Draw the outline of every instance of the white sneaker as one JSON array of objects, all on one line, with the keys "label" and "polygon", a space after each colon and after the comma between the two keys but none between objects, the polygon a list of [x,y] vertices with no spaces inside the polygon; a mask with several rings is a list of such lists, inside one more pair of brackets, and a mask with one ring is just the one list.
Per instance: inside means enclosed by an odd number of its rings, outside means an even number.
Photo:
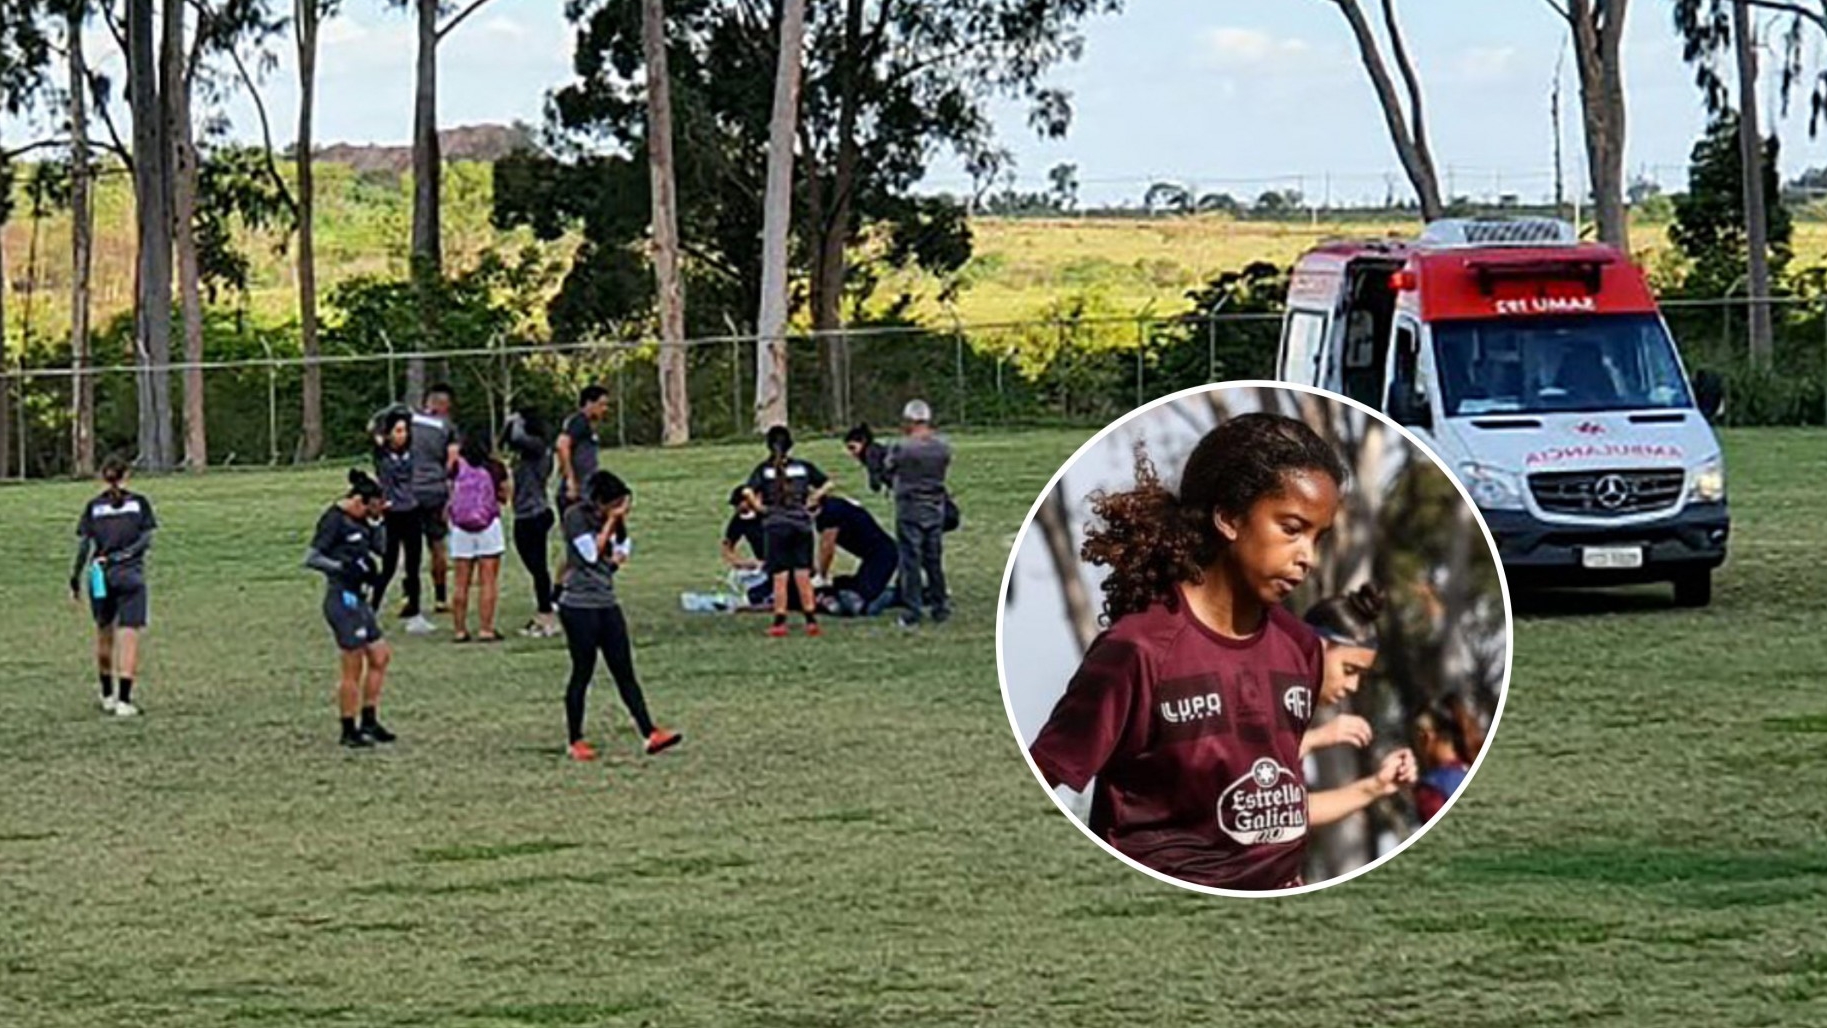
[{"label": "white sneaker", "polygon": [[111,711],[114,716],[123,718],[137,716],[140,712],[135,706],[128,702],[117,701]]},{"label": "white sneaker", "polygon": [[427,619],[421,614],[408,619],[405,624],[404,629],[408,634],[417,635],[427,635],[436,632],[436,625]]},{"label": "white sneaker", "polygon": [[114,713],[118,706],[118,701],[112,694],[99,697],[99,703],[101,708],[104,713]]}]

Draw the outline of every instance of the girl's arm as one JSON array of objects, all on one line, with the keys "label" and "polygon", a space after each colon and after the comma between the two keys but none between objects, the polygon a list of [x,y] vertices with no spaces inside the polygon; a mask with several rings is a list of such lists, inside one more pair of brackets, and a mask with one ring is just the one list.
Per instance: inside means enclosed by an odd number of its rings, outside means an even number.
[{"label": "girl's arm", "polygon": [[75,560],[70,577],[70,586],[72,595],[78,594],[80,590],[80,582],[83,569],[89,560],[93,549],[93,543],[91,538],[86,532],[78,536],[79,541]]},{"label": "girl's arm", "polygon": [[736,545],[726,538],[720,541],[723,560],[728,567],[738,570],[748,570],[759,566],[759,562],[742,556]]},{"label": "girl's arm", "polygon": [[1308,799],[1309,825],[1317,827],[1336,822],[1399,790],[1403,786],[1412,784],[1418,779],[1413,751],[1406,748],[1387,754],[1377,773],[1338,788],[1311,793]]},{"label": "girl's arm", "polygon": [[1368,746],[1373,737],[1373,732],[1367,720],[1354,715],[1339,715],[1326,723],[1310,729],[1303,735],[1299,753],[1303,758],[1316,750],[1336,745],[1350,745],[1360,748]]}]

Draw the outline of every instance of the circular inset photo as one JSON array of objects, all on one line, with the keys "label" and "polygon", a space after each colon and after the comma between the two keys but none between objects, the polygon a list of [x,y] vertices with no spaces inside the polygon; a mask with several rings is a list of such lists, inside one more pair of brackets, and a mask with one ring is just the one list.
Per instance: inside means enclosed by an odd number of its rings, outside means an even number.
[{"label": "circular inset photo", "polygon": [[1060,469],[1029,512],[1005,573],[998,624],[999,670],[1009,721],[1041,787],[1101,847],[1138,870],[1194,890],[1229,895],[1286,894],[1345,881],[1397,855],[1445,813],[1469,784],[1497,727],[1508,680],[1511,636],[1508,596],[1494,545],[1472,501],[1429,451],[1380,414],[1343,396],[1280,383],[1230,383],[1182,392],[1142,407],[1100,431]]}]

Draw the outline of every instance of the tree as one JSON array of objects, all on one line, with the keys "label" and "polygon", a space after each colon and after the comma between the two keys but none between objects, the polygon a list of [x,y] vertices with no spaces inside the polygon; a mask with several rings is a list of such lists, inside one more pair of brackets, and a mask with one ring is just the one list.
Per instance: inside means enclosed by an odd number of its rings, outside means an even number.
[{"label": "tree", "polygon": [[162,101],[159,53],[155,48],[155,0],[126,0],[126,41],[129,103],[132,121],[134,187],[137,235],[135,314],[135,355],[137,364],[138,444],[141,463],[154,470],[168,469],[175,460],[170,392],[172,261],[172,195],[166,109]]},{"label": "tree", "polygon": [[1236,197],[1227,192],[1219,192],[1205,194],[1199,197],[1195,208],[1201,213],[1215,213],[1235,216],[1241,212],[1242,208]]},{"label": "tree", "polygon": [[1696,81],[1705,96],[1709,112],[1717,116],[1731,106],[1717,67],[1728,47],[1732,50],[1737,76],[1737,119],[1744,198],[1741,207],[1745,220],[1747,287],[1749,298],[1749,354],[1755,367],[1770,367],[1773,347],[1769,303],[1769,256],[1765,198],[1766,176],[1761,166],[1763,141],[1758,129],[1756,52],[1748,0],[1678,0],[1674,8],[1675,27],[1684,39],[1684,58],[1696,67]]},{"label": "tree", "polygon": [[1077,164],[1063,162],[1054,166],[1048,173],[1052,198],[1058,209],[1064,213],[1077,210],[1079,184]]},{"label": "tree", "polygon": [[1330,0],[1346,18],[1358,47],[1361,60],[1371,81],[1400,162],[1418,199],[1423,220],[1436,220],[1446,213],[1436,168],[1428,139],[1421,84],[1417,70],[1411,61],[1395,10],[1394,0],[1380,0],[1391,56],[1403,80],[1406,104],[1391,78],[1378,41],[1357,0]]},{"label": "tree", "polygon": [[293,0],[293,26],[298,65],[299,101],[294,159],[296,168],[298,240],[296,258],[301,344],[304,360],[302,387],[302,459],[316,460],[323,452],[322,370],[316,362],[319,354],[314,218],[315,204],[314,151],[315,87],[319,29],[323,22],[336,15],[341,0]]},{"label": "tree", "polygon": [[1151,184],[1146,191],[1143,199],[1144,207],[1151,213],[1161,213],[1182,214],[1192,210],[1192,194],[1186,187],[1177,183],[1164,181]]},{"label": "tree", "polygon": [[[49,47],[40,19],[42,14],[38,0],[0,0],[0,116],[19,114],[27,108],[43,84],[48,63]],[[8,476],[11,458],[12,390],[6,335],[5,298],[7,287],[4,247],[0,244],[0,479]],[[10,154],[0,139],[0,228],[4,227],[11,214],[13,173]]]},{"label": "tree", "polygon": [[1546,0],[1569,25],[1579,82],[1584,132],[1595,215],[1601,241],[1628,249],[1628,214],[1623,202],[1626,107],[1622,81],[1622,40],[1629,0]]},{"label": "tree", "polygon": [[71,351],[74,373],[71,404],[72,426],[71,448],[72,468],[77,476],[90,476],[95,470],[94,416],[94,381],[85,373],[90,363],[90,288],[92,271],[94,206],[90,195],[94,171],[88,137],[88,106],[93,87],[82,38],[89,11],[87,0],[66,0],[64,42],[67,63],[71,177],[72,272],[71,283]]},{"label": "tree", "polygon": [[[1727,111],[1716,116],[1703,137],[1694,146],[1690,160],[1687,192],[1674,198],[1675,219],[1669,230],[1670,240],[1693,265],[1685,280],[1685,292],[1701,297],[1722,297],[1744,282],[1748,265],[1748,219],[1744,213],[1743,162],[1739,141],[1741,133],[1735,113]],[[1767,224],[1772,264],[1780,274],[1789,259],[1792,222],[1777,186],[1778,140],[1772,138],[1765,140],[1761,162],[1766,208],[1762,220]]]},{"label": "tree", "polygon": [[[437,315],[433,282],[443,275],[440,210],[442,165],[437,123],[437,47],[452,32],[490,0],[469,0],[445,21],[439,22],[448,6],[440,0],[388,0],[395,6],[412,6],[415,14],[415,79],[412,157],[414,189],[410,244],[412,275],[420,296],[426,337],[435,338]],[[408,393],[416,397],[425,386],[424,360],[416,356],[408,362]]]},{"label": "tree", "polygon": [[756,380],[753,427],[759,431],[788,421],[787,373],[788,353],[785,336],[789,302],[788,240],[792,221],[791,202],[794,148],[797,131],[805,28],[805,0],[784,0],[781,9],[777,66],[770,121],[763,220],[762,281],[757,327]]},{"label": "tree", "polygon": [[[940,5],[898,0],[850,0],[810,7],[796,164],[803,200],[796,223],[814,327],[825,335],[826,392],[834,420],[846,417],[847,350],[841,336],[844,302],[872,284],[848,259],[861,234],[919,227],[921,233],[950,232],[904,250],[913,259],[949,259],[965,226],[956,201],[908,196],[937,148],[953,149],[980,181],[988,180],[1008,159],[995,143],[988,109],[1000,97],[1028,101],[1031,126],[1044,134],[1061,135],[1070,123],[1070,97],[1043,84],[1043,77],[1061,62],[1076,59],[1083,45],[1077,25],[1092,13],[1116,9],[1116,0],[968,0]],[[668,12],[668,63],[679,127],[681,224],[687,254],[754,302],[737,305],[743,311],[758,309],[758,229],[778,43],[769,5],[684,0]],[[639,153],[645,129],[626,84],[641,72],[636,0],[583,0],[570,8],[578,27],[577,81],[552,96],[553,126],[564,135],[616,141],[629,153]],[[599,248],[621,241],[598,236]]]},{"label": "tree", "polygon": [[672,113],[665,47],[666,23],[664,0],[642,0],[643,50],[647,73],[647,137],[652,196],[652,257],[657,285],[661,342],[659,369],[663,416],[663,445],[682,445],[690,439],[690,417],[684,323],[684,298],[680,271],[673,157]]}]

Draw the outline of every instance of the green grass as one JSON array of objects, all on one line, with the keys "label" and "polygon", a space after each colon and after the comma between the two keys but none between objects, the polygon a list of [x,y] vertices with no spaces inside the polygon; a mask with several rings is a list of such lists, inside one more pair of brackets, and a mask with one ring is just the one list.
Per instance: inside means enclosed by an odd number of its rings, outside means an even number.
[{"label": "green grass", "polygon": [[[329,642],[317,611],[319,583],[296,567],[315,512],[338,490],[335,470],[147,481],[167,525],[156,551],[145,719],[105,722],[91,707],[85,619],[62,598],[69,527],[86,486],[0,488],[0,1022],[9,1025],[1013,1025],[1809,1025],[1827,1022],[1827,946],[1818,925],[1827,890],[1827,695],[1815,688],[1827,654],[1819,629],[1827,588],[1818,569],[1818,483],[1827,477],[1827,434],[1767,430],[1729,435],[1736,541],[1710,610],[1677,612],[1657,589],[1537,601],[1518,623],[1516,677],[1489,763],[1445,822],[1392,864],[1331,890],[1290,900],[1227,901],[1187,894],[1124,869],[1086,843],[1033,784],[1010,735],[996,689],[991,614],[1010,532],[1080,432],[962,437],[958,487],[970,521],[950,551],[962,617],[944,629],[906,637],[881,624],[839,624],[826,640],[768,643],[755,620],[678,614],[676,593],[708,583],[724,490],[753,455],[736,448],[614,452],[608,462],[637,485],[640,554],[623,585],[651,705],[689,741],[665,758],[642,760],[607,687],[594,696],[593,732],[614,732],[606,763],[580,768],[559,759],[563,657],[555,643],[515,641],[491,652],[402,638],[386,709],[404,741],[390,752],[347,755],[334,746]],[[524,578],[510,566],[508,625],[526,616]],[[847,472],[835,445],[819,443],[807,455]]]}]

